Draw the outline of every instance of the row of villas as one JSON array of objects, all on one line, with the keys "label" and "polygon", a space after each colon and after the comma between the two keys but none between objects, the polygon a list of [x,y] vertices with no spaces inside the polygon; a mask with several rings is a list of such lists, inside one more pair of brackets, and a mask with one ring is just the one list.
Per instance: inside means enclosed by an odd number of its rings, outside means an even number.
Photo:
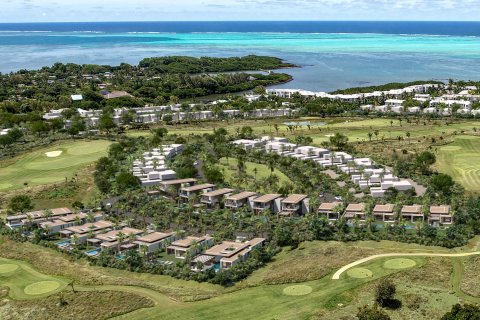
[{"label": "row of villas", "polygon": [[139,179],[142,186],[146,187],[156,185],[163,181],[175,179],[176,177],[176,172],[168,167],[167,160],[172,158],[183,150],[184,146],[181,144],[173,144],[169,145],[163,145],[159,147],[143,153],[141,158],[134,160],[132,170],[132,174]]},{"label": "row of villas", "polygon": [[385,193],[389,188],[393,188],[399,191],[407,191],[414,188],[413,184],[407,180],[397,178],[388,168],[377,168],[376,164],[369,158],[356,158],[344,152],[332,152],[327,149],[310,146],[299,146],[290,142],[285,138],[278,137],[270,138],[265,136],[260,139],[254,140],[245,140],[245,139],[233,141],[233,144],[240,146],[247,150],[255,148],[262,148],[268,152],[273,152],[283,156],[306,161],[313,161],[323,168],[335,168],[351,176],[352,181],[358,185],[363,189],[369,189],[372,196],[376,198],[384,197]]},{"label": "row of villas", "polygon": [[[272,118],[293,116],[296,110],[290,108],[266,109],[256,109],[245,113],[240,110],[234,109],[223,110],[219,113],[208,110],[200,111],[180,111],[180,106],[148,106],[143,108],[131,108],[133,109],[120,108],[114,109],[113,120],[117,125],[123,124],[122,118],[126,113],[133,112],[134,116],[134,122],[146,124],[155,124],[163,121],[169,117],[172,122],[179,122],[197,120],[210,120],[228,118]],[[100,110],[86,110],[78,108],[77,111],[81,117],[85,120],[87,127],[98,127],[102,111]],[[63,118],[62,109],[51,110],[43,115],[43,119],[48,120]],[[70,121],[66,120],[66,126],[68,127]]]},{"label": "row of villas", "polygon": [[246,260],[250,255],[251,251],[262,246],[265,242],[265,238],[256,238],[249,240],[240,237],[235,241],[224,241],[216,245],[210,235],[180,237],[174,232],[161,232],[149,230],[146,231],[126,226],[122,224],[116,226],[105,218],[104,213],[74,213],[68,208],[51,209],[47,214],[46,210],[29,212],[19,215],[6,217],[6,223],[9,227],[14,228],[26,225],[35,225],[43,230],[49,235],[57,235],[66,240],[57,243],[59,247],[66,249],[71,246],[86,244],[92,249],[85,252],[87,256],[97,256],[103,249],[118,255],[127,250],[138,250],[144,254],[149,254],[163,250],[179,259],[184,259],[188,256],[192,257],[191,264],[192,271],[204,271],[210,268],[221,269],[227,269],[242,261]]},{"label": "row of villas", "polygon": [[267,94],[287,99],[289,99],[297,95],[308,98],[324,98],[346,102],[362,102],[368,99],[385,97],[396,98],[400,98],[406,94],[425,94],[432,88],[436,88],[440,86],[439,84],[425,84],[421,85],[410,86],[402,89],[394,89],[386,91],[376,91],[368,93],[346,94],[332,94],[324,92],[316,92],[299,89],[267,89]]},{"label": "row of villas", "polygon": [[[446,205],[434,206],[430,206],[425,213],[421,205],[404,205],[398,212],[393,204],[376,204],[371,213],[372,217],[376,222],[392,223],[397,221],[400,217],[404,220],[411,223],[428,221],[429,225],[436,227],[443,226],[448,226],[453,224],[453,215],[450,206]],[[331,221],[337,221],[343,218],[348,222],[357,219],[361,222],[365,222],[369,214],[365,203],[356,203],[348,204],[345,208],[342,202],[331,202],[327,203],[322,203],[318,208],[317,213],[322,216]]]},{"label": "row of villas", "polygon": [[261,195],[256,192],[248,191],[241,191],[237,192],[235,189],[227,188],[216,189],[215,184],[196,184],[196,179],[182,179],[161,183],[160,189],[165,190],[174,188],[178,190],[178,196],[181,202],[195,201],[199,205],[205,206],[208,210],[222,205],[226,208],[234,211],[239,209],[245,207],[257,214],[267,210],[271,213],[288,216],[297,216],[309,213],[309,199],[307,195],[299,194],[294,194],[284,197],[280,194],[269,194]]},{"label": "row of villas", "polygon": [[394,113],[401,114],[405,113],[414,114],[418,114],[422,113],[427,114],[437,114],[445,116],[453,115],[452,114],[454,104],[458,106],[457,113],[464,114],[480,115],[480,110],[472,110],[473,102],[477,102],[480,100],[472,99],[468,100],[458,99],[452,99],[449,94],[447,97],[437,97],[433,98],[426,94],[417,94],[413,99],[421,103],[429,102],[429,106],[425,107],[416,106],[410,107],[404,107],[405,100],[397,99],[389,99],[385,101],[385,105],[376,106],[372,105],[363,105],[359,108],[366,111],[381,113]]}]

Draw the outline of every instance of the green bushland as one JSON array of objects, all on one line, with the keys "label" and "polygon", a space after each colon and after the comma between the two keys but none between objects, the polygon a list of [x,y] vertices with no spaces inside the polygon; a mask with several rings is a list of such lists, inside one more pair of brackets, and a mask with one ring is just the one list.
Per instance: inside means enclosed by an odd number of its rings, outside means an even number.
[{"label": "green bushland", "polygon": [[[28,186],[51,184],[65,181],[65,178],[71,178],[83,167],[97,160],[101,157],[107,155],[107,149],[111,142],[104,140],[94,140],[92,141],[81,141],[60,143],[47,148],[38,149],[4,163],[0,163],[0,191],[5,191],[22,188],[24,187],[24,183],[28,183]],[[46,152],[63,151],[58,157],[47,157]]]}]

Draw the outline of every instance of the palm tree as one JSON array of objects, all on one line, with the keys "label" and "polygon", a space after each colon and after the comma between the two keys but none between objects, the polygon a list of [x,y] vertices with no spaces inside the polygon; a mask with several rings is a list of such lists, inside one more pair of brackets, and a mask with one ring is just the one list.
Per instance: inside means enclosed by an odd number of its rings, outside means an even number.
[{"label": "palm tree", "polygon": [[49,220],[53,217],[53,213],[52,210],[48,209],[45,209],[43,213],[43,216],[47,219],[45,220],[51,221]]},{"label": "palm tree", "polygon": [[126,238],[126,235],[121,231],[120,230],[117,234],[116,238],[117,240],[117,252],[120,252],[120,248],[123,242]]}]

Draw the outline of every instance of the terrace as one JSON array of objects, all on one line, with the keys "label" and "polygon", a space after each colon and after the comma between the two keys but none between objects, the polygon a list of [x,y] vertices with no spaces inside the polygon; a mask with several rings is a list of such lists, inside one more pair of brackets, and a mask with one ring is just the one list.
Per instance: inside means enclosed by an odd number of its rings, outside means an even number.
[{"label": "terrace", "polygon": [[365,222],[366,220],[366,213],[365,211],[366,207],[364,203],[360,203],[358,204],[349,204],[346,209],[343,216],[348,220],[352,220],[356,218],[358,218],[361,222]]},{"label": "terrace", "polygon": [[422,206],[420,205],[406,205],[408,206],[403,206],[401,210],[401,214],[402,218],[411,222],[419,222],[417,221],[423,222],[425,218],[423,213],[422,212]]},{"label": "terrace", "polygon": [[230,268],[239,262],[247,259],[251,251],[256,248],[261,247],[266,240],[263,238],[255,238],[245,242],[239,242],[225,241],[205,251],[205,255],[211,256],[215,258],[215,261],[220,263],[220,269],[226,269]]},{"label": "terrace", "polygon": [[175,255],[175,258],[181,259],[185,259],[188,254],[196,254],[206,248],[210,247],[213,243],[213,238],[208,235],[200,237],[189,236],[185,238],[178,240],[174,241],[171,245],[167,247],[167,254]]},{"label": "terrace", "polygon": [[451,207],[447,205],[443,205],[441,206],[430,206],[430,211],[429,209],[430,214],[428,218],[428,221],[430,225],[434,226],[449,225],[453,224],[453,216],[451,212]]},{"label": "terrace", "polygon": [[309,213],[308,200],[308,196],[303,194],[292,194],[286,198],[281,201],[281,210],[280,214],[291,216],[296,215],[303,215]]},{"label": "terrace", "polygon": [[273,213],[277,213],[279,210],[275,203],[281,196],[280,194],[267,194],[262,196],[261,196],[253,200],[253,209],[256,214],[258,214],[262,212],[262,211],[269,210]]},{"label": "terrace", "polygon": [[214,207],[221,202],[222,198],[231,194],[234,190],[235,189],[226,188],[222,188],[224,189],[220,189],[208,192],[202,194],[200,202],[206,204],[208,208],[212,208]]},{"label": "terrace", "polygon": [[341,211],[340,211],[342,203],[340,202],[331,202],[329,203],[322,203],[317,210],[318,214],[323,215],[329,220],[336,221],[340,219],[341,215]]},{"label": "terrace", "polygon": [[191,200],[192,199],[196,196],[202,193],[205,193],[211,191],[215,188],[215,184],[203,184],[199,185],[196,185],[188,187],[182,187],[180,190],[179,195],[182,200],[187,201]]},{"label": "terrace", "polygon": [[257,196],[256,192],[243,191],[245,192],[237,193],[239,194],[230,195],[225,198],[225,208],[227,208],[233,210],[239,209],[241,207],[245,205],[250,204],[251,201],[253,201],[253,198]]},{"label": "terrace", "polygon": [[395,220],[395,211],[394,213],[395,206],[392,204],[387,204],[381,205],[383,204],[378,204],[374,207],[373,211],[373,215],[376,221],[389,222],[394,222]]}]

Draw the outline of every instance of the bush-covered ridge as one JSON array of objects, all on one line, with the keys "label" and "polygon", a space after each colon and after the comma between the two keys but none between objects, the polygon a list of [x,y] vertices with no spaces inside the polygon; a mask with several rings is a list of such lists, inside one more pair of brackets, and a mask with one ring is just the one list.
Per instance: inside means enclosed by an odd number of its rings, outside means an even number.
[{"label": "bush-covered ridge", "polygon": [[139,67],[144,68],[152,68],[159,73],[191,73],[214,72],[247,71],[276,69],[281,68],[296,67],[292,64],[286,63],[280,59],[275,57],[263,56],[249,55],[244,57],[233,57],[223,58],[203,57],[199,58],[184,56],[173,56],[149,58],[144,59],[139,63]]}]

